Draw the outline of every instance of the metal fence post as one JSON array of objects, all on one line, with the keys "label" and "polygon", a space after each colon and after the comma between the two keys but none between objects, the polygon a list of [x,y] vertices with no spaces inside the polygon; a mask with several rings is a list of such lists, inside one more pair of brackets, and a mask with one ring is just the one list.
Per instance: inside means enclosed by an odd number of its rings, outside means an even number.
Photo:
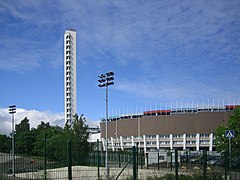
[{"label": "metal fence post", "polygon": [[171,170],[171,172],[173,167],[172,164],[173,165],[172,152],[170,150],[170,158],[171,164],[170,163]]},{"label": "metal fence post", "polygon": [[203,151],[203,178],[206,179],[206,175],[207,165],[207,153],[205,149]]},{"label": "metal fence post", "polygon": [[178,180],[178,151],[179,150],[175,149],[175,180]]},{"label": "metal fence post", "polygon": [[143,169],[143,160],[144,154],[143,150],[140,149],[141,153],[141,169]]},{"label": "metal fence post", "polygon": [[148,158],[148,153],[146,153],[146,167],[148,170],[148,163],[149,165]]},{"label": "metal fence post", "polygon": [[188,171],[189,163],[189,158],[188,151],[186,151],[186,167]]},{"label": "metal fence post", "polygon": [[102,153],[103,160],[102,158],[103,165],[104,164],[106,164],[106,153]]},{"label": "metal fence post", "polygon": [[68,180],[72,180],[72,162],[71,147],[71,141],[68,141],[67,146],[68,161]]},{"label": "metal fence post", "polygon": [[132,153],[133,159],[132,164],[133,162],[133,180],[136,180],[136,148],[134,145],[132,148]]},{"label": "metal fence post", "polygon": [[160,168],[160,164],[159,159],[160,161],[159,155],[159,151],[158,154],[158,161],[157,159],[158,163],[158,171]]},{"label": "metal fence post", "polygon": [[119,150],[118,155],[118,163],[119,161],[118,166],[120,169],[121,167],[121,154]]},{"label": "metal fence post", "polygon": [[93,151],[93,155],[89,155],[89,165],[97,166],[96,165],[96,156],[95,151]]}]

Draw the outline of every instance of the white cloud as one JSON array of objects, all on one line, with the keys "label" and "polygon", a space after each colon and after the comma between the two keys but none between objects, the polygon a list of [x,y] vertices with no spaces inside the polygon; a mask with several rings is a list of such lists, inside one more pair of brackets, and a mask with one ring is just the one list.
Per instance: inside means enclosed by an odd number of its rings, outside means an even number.
[{"label": "white cloud", "polygon": [[[64,113],[54,113],[46,111],[40,112],[42,111],[32,110],[28,110],[20,108],[17,108],[16,113],[15,115],[14,113],[14,118],[15,124],[19,124],[26,116],[29,120],[31,128],[35,128],[39,125],[41,121],[50,123],[50,125],[56,125],[62,127],[64,127],[65,124],[64,119]],[[0,109],[0,134],[9,134],[12,130],[12,118],[10,114],[9,115],[8,110],[7,108],[4,108]],[[86,116],[86,122],[88,125],[92,125],[99,126],[99,122],[97,121],[93,121],[89,119]]]},{"label": "white cloud", "polygon": [[[16,124],[20,123],[26,116],[30,121],[30,126],[34,128],[38,126],[36,125],[39,125],[41,121],[46,122],[48,122],[53,125],[58,125],[62,126],[63,125],[59,122],[63,122],[64,125],[64,114],[62,113],[53,113],[45,111],[46,112],[42,112],[35,110],[26,110],[21,108],[17,108],[16,113],[15,115],[14,113],[15,124]],[[6,108],[2,109],[0,109],[0,133],[7,133],[9,134],[12,130],[12,119],[10,115],[9,113],[8,115],[8,109]],[[56,124],[57,121],[59,124]]]}]

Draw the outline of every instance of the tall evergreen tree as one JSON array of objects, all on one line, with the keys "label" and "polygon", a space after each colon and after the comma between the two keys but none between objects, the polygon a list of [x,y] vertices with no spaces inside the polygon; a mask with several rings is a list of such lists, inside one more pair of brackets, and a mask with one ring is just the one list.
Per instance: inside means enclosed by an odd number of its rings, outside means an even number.
[{"label": "tall evergreen tree", "polygon": [[90,145],[88,141],[89,135],[88,129],[88,125],[86,125],[86,120],[83,114],[80,116],[79,117],[76,113],[74,116],[73,122],[72,129],[70,129],[71,133],[71,137],[73,154],[74,159],[76,159],[78,164],[83,164],[88,155],[90,149]]},{"label": "tall evergreen tree", "polygon": [[15,130],[17,135],[18,133],[18,135],[25,132],[29,132],[30,131],[30,127],[29,118],[28,120],[26,116],[20,123],[15,125]]},{"label": "tall evergreen tree", "polygon": [[15,147],[16,154],[28,154],[28,155],[32,154],[33,146],[34,141],[35,143],[35,138],[34,134],[30,131],[30,127],[29,118],[28,120],[26,116],[19,124],[16,124],[15,128],[16,132],[15,137]]},{"label": "tall evergreen tree", "polygon": [[1,141],[0,146],[0,152],[6,153],[10,153],[11,145],[11,138],[6,135],[4,135],[0,134],[0,143]]}]

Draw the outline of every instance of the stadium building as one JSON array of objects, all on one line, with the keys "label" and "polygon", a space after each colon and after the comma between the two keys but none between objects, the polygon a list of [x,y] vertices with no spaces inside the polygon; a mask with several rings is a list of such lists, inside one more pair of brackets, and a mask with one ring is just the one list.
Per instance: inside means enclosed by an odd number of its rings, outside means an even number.
[{"label": "stadium building", "polygon": [[[193,108],[170,109],[145,111],[141,113],[118,116],[112,117],[108,119],[108,141],[109,143],[108,148],[113,151],[129,149],[133,146],[138,145],[139,148],[144,149],[144,152],[149,152],[156,151],[160,149],[175,149],[184,150],[188,149],[198,151],[204,149],[211,151],[215,151],[214,138],[214,132],[219,125],[227,125],[229,118],[229,116],[233,114],[233,109],[239,105],[226,105],[224,106],[212,106]],[[103,148],[105,148],[105,134],[106,120],[102,119],[100,124],[101,134],[101,139],[103,144]]]}]

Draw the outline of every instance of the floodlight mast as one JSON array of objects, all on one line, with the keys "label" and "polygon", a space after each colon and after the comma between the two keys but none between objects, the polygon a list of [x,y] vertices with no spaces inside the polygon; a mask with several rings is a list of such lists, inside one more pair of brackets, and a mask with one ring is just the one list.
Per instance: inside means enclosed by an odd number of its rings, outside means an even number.
[{"label": "floodlight mast", "polygon": [[12,176],[15,177],[15,141],[14,134],[15,136],[14,127],[14,115],[16,112],[16,105],[12,105],[10,106],[9,107],[9,114],[13,115],[12,116],[12,153],[11,151],[12,159]]},{"label": "floodlight mast", "polygon": [[113,83],[114,77],[113,78],[114,74],[113,72],[107,72],[106,74],[102,74],[98,75],[99,79],[98,82],[101,83],[97,86],[102,87],[106,87],[106,112],[105,127],[106,131],[105,136],[105,144],[106,158],[105,156],[106,160],[105,164],[106,166],[106,179],[109,179],[109,173],[108,156],[108,86],[113,85],[114,85],[114,81]]}]

